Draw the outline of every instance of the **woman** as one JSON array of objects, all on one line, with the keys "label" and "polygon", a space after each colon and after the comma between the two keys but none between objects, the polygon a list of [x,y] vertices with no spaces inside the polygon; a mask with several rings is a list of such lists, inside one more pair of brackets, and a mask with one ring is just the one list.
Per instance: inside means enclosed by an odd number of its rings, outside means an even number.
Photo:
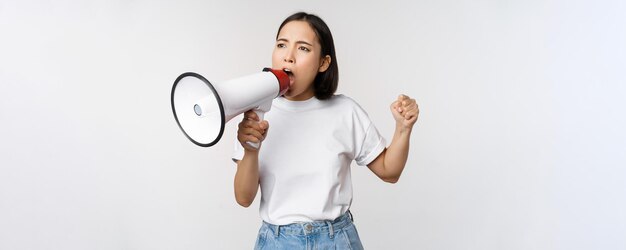
[{"label": "woman", "polygon": [[[338,69],[333,40],[329,29],[322,19],[314,15],[301,12],[289,16],[279,28],[272,57],[272,67],[286,71],[290,78],[290,88],[283,96],[274,100],[271,109],[261,122],[253,111],[246,112],[238,130],[238,144],[233,157],[237,165],[234,185],[236,201],[246,208],[253,202],[260,185],[261,191],[260,217],[264,220],[254,249],[363,249],[349,210],[352,200],[350,165],[354,159],[358,165],[366,166],[383,181],[394,183],[398,181],[407,160],[411,132],[420,112],[414,99],[401,95],[389,107],[397,125],[389,148],[363,109],[355,102],[346,96],[334,94],[338,81]],[[260,142],[261,146],[257,149],[245,142]]]}]

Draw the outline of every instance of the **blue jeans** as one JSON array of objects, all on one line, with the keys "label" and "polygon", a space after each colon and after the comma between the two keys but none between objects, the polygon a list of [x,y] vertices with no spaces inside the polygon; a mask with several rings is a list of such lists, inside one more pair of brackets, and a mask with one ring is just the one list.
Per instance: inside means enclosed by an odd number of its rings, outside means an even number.
[{"label": "blue jeans", "polygon": [[356,229],[352,221],[351,213],[347,212],[333,221],[324,221],[302,222],[279,226],[263,222],[259,232],[254,250],[272,250],[276,249],[285,250],[314,250],[333,249],[362,250],[363,248]]}]

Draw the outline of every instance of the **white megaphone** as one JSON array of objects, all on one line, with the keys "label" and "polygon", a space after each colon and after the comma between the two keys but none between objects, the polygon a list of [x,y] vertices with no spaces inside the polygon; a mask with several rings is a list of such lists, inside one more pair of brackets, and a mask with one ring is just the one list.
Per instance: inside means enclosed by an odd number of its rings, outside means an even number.
[{"label": "white megaphone", "polygon": [[[234,117],[249,110],[254,110],[262,121],[264,113],[270,110],[273,99],[283,94],[288,90],[290,83],[289,76],[284,71],[275,69],[265,68],[262,72],[226,81],[216,84],[211,83],[199,74],[190,72],[181,74],[175,81],[172,88],[171,97],[172,110],[177,123],[187,138],[197,145],[205,147],[212,146],[220,140],[224,131],[225,123]],[[258,149],[258,143],[247,142]]]}]

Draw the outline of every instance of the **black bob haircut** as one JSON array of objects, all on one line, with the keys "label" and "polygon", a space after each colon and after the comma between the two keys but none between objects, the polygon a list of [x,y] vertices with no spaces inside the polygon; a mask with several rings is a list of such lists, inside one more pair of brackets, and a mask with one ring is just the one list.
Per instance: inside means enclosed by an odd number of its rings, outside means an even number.
[{"label": "black bob haircut", "polygon": [[315,15],[304,12],[298,12],[286,18],[279,27],[276,37],[278,40],[278,36],[283,26],[292,21],[303,21],[307,22],[316,34],[321,47],[321,53],[320,57],[322,58],[328,55],[332,58],[328,69],[324,72],[318,72],[314,80],[314,91],[316,99],[325,100],[331,98],[337,89],[338,83],[338,67],[333,38],[330,30],[326,24],[322,19]]}]

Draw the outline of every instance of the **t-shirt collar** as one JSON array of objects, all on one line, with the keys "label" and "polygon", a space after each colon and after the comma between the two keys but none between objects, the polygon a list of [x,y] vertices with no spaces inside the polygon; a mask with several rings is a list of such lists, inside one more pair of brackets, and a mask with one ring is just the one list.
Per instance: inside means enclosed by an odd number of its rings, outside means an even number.
[{"label": "t-shirt collar", "polygon": [[279,108],[282,109],[293,111],[304,111],[313,109],[321,107],[322,101],[318,99],[314,96],[306,100],[300,101],[292,101],[287,99],[282,96],[281,96],[273,100],[273,102],[274,106]]}]

